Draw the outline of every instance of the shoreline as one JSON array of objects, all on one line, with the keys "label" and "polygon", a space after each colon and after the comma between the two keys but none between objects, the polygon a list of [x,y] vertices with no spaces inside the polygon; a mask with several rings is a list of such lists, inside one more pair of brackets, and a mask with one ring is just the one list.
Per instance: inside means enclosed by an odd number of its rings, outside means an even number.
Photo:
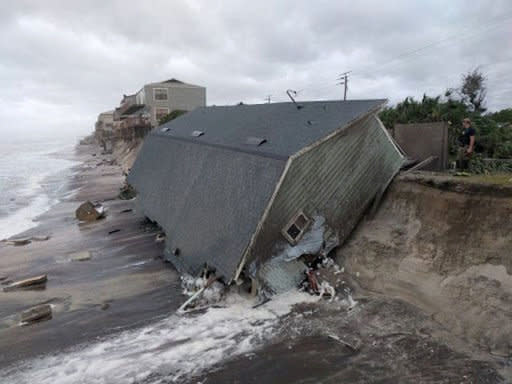
[{"label": "shoreline", "polygon": [[[37,225],[13,237],[50,236],[49,240],[21,246],[13,246],[0,242],[0,274],[6,277],[5,281],[16,280],[40,274],[48,274],[48,281],[44,290],[28,290],[9,292],[0,292],[0,369],[40,355],[53,353],[153,321],[166,315],[178,307],[182,300],[178,275],[170,265],[162,261],[162,245],[154,241],[156,232],[141,225],[144,218],[136,212],[135,202],[119,200],[116,196],[125,179],[120,165],[107,165],[113,161],[112,155],[102,155],[99,147],[92,145],[76,145],[76,157],[81,163],[72,167],[72,174],[66,185],[65,197],[36,218]],[[107,218],[91,223],[78,223],[73,212],[85,200],[102,202],[107,210]],[[18,326],[20,312],[42,303],[51,304],[53,312],[53,319],[23,327]],[[69,254],[88,250],[92,256],[91,260],[79,262],[71,261]],[[113,228],[122,230],[114,234],[108,234]]]},{"label": "shoreline", "polygon": [[[349,286],[354,288],[354,300],[320,301],[311,295],[294,306],[277,298],[255,309],[249,301],[241,306],[236,294],[227,296],[221,305],[186,316],[177,316],[175,312],[185,298],[181,293],[180,276],[171,265],[163,261],[163,243],[155,242],[156,228],[144,224],[144,218],[137,210],[134,200],[121,200],[116,197],[124,181],[122,166],[111,163],[116,155],[103,155],[96,145],[78,145],[77,158],[84,159],[67,185],[71,194],[38,218],[38,226],[25,232],[23,236],[51,236],[49,240],[16,247],[0,243],[0,274],[14,280],[45,274],[49,275],[45,290],[0,292],[0,373],[17,382],[68,383],[91,379],[116,383],[124,382],[127,376],[145,383],[177,381],[211,383],[239,382],[241,377],[247,382],[381,382],[414,381],[423,377],[433,382],[446,382],[464,377],[488,383],[502,382],[497,369],[508,370],[502,360],[486,355],[478,356],[463,339],[457,347],[451,334],[424,309],[391,294],[377,294],[360,286],[353,274],[343,275]],[[77,223],[74,210],[85,200],[101,202],[107,211],[106,219],[88,223]],[[19,325],[20,312],[39,304],[51,304],[53,313],[52,319],[23,327]],[[92,256],[90,260],[72,262],[70,254],[89,250]]]},{"label": "shoreline", "polygon": [[[9,200],[17,209],[13,209],[8,202],[0,218],[0,225],[2,229],[0,233],[0,241],[15,238],[22,237],[24,233],[38,226],[38,218],[44,214],[59,202],[71,196],[74,191],[69,188],[69,184],[81,169],[82,161],[76,154],[76,147],[69,143],[58,150],[53,149],[44,151],[39,150],[34,153],[31,164],[38,169],[37,173],[29,174],[26,183],[11,190],[7,189],[7,196],[12,196]],[[50,164],[44,168],[39,165],[46,161]],[[23,151],[21,155],[28,155]]]}]

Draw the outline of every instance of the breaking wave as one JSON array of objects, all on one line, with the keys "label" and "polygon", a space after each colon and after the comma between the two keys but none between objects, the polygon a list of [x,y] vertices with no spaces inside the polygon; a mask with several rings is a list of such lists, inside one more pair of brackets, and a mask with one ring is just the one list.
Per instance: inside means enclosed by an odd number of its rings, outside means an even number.
[{"label": "breaking wave", "polygon": [[264,305],[253,309],[254,301],[237,295],[229,295],[226,300],[226,307],[211,308],[202,314],[180,316],[175,314],[150,326],[135,330],[126,331],[108,339],[92,344],[86,345],[68,352],[27,361],[8,369],[0,374],[9,383],[67,384],[72,383],[104,384],[129,383],[159,384],[183,381],[228,358],[249,352],[269,338],[278,324],[279,318],[289,312],[295,303],[318,300],[305,293],[289,292],[278,296]]}]

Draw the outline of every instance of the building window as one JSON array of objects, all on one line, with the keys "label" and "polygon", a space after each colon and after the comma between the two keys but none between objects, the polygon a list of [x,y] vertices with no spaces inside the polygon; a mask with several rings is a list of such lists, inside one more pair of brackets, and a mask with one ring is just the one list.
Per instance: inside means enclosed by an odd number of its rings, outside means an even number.
[{"label": "building window", "polygon": [[169,108],[156,108],[155,113],[156,120],[159,121],[165,116],[168,114],[169,114]]},{"label": "building window", "polygon": [[168,89],[166,88],[155,88],[154,91],[154,100],[159,101],[167,101],[168,99]]},{"label": "building window", "polygon": [[282,231],[283,236],[286,238],[289,243],[293,245],[297,244],[300,239],[301,239],[305,232],[308,228],[311,221],[302,211],[299,211],[285,227]]}]

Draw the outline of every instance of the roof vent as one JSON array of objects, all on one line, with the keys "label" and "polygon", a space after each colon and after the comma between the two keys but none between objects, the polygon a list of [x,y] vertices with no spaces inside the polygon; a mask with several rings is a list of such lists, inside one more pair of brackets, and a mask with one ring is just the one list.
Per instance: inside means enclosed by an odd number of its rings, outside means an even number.
[{"label": "roof vent", "polygon": [[246,141],[246,144],[254,146],[259,146],[267,142],[268,141],[264,138],[256,137],[248,137]]},{"label": "roof vent", "polygon": [[169,132],[170,130],[170,128],[168,127],[163,127],[161,130],[161,132]]},{"label": "roof vent", "polygon": [[199,137],[205,134],[204,133],[203,131],[196,130],[194,131],[193,131],[191,135],[194,137]]}]

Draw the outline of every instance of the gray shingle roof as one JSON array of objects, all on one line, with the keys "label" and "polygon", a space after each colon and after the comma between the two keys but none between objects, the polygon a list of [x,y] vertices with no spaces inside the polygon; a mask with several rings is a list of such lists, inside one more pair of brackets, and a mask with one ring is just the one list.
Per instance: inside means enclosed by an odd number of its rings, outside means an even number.
[{"label": "gray shingle roof", "polygon": [[[181,140],[229,148],[238,151],[260,154],[280,158],[286,158],[360,116],[382,105],[387,100],[377,99],[376,100],[320,101],[297,103],[303,107],[299,109],[292,103],[274,103],[270,104],[200,107],[177,119],[163,125],[152,134],[170,137]],[[205,133],[198,137],[192,137],[192,131],[201,131]],[[266,140],[264,144],[254,145],[262,140]],[[166,130],[161,128],[171,128]]]},{"label": "gray shingle roof", "polygon": [[[300,103],[304,107],[299,110],[291,103],[285,103],[199,108],[157,128],[146,139],[128,177],[128,182],[135,187],[139,195],[137,199],[144,214],[161,225],[166,233],[166,255],[180,271],[196,274],[200,271],[205,261],[217,269],[217,274],[229,280],[233,275],[281,176],[288,157],[339,128],[379,107],[385,100],[344,101],[328,101]],[[178,256],[171,253],[176,247],[180,250]],[[193,135],[193,131],[203,131],[202,135]]]},{"label": "gray shingle roof", "polygon": [[[135,187],[138,193],[137,201],[144,214],[161,225],[166,233],[166,255],[181,272],[187,272],[195,275],[200,272],[205,262],[217,269],[218,276],[223,276],[227,279],[231,278],[266,206],[285,166],[285,161],[266,158],[247,153],[238,152],[234,155],[231,151],[213,146],[204,146],[176,140],[169,140],[160,136],[150,135],[146,139],[128,177],[128,182]],[[181,251],[178,256],[173,255],[170,250],[177,248]]]}]

